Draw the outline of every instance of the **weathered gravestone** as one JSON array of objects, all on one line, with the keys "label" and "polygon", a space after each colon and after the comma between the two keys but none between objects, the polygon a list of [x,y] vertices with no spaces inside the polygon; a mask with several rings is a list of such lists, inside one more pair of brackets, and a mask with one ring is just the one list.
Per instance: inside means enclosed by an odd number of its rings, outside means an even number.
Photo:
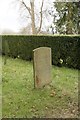
[{"label": "weathered gravestone", "polygon": [[47,47],[41,47],[39,48],[38,48],[34,50],[33,49],[33,53],[34,57],[33,55],[33,60],[34,74],[34,87],[37,88],[41,88],[47,84],[49,84],[51,81],[51,48]]}]

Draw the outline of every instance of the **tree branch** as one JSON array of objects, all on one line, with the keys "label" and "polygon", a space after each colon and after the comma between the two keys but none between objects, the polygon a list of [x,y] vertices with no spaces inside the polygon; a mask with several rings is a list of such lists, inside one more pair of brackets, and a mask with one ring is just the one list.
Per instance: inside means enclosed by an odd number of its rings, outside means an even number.
[{"label": "tree branch", "polygon": [[22,3],[28,11],[31,16],[31,9],[27,6],[23,0],[22,1]]},{"label": "tree branch", "polygon": [[42,11],[44,2],[44,0],[42,0],[42,2],[40,14],[40,19],[41,17],[40,23],[39,30],[38,28],[37,35],[40,31],[42,26],[42,19],[43,15]]}]

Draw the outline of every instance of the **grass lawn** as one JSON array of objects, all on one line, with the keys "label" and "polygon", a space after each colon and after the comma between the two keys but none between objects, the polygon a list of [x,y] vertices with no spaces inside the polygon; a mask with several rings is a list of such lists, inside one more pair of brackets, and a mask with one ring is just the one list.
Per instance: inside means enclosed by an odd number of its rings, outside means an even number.
[{"label": "grass lawn", "polygon": [[3,65],[2,74],[2,97],[2,114],[3,118],[8,118],[6,117],[13,118],[30,118],[34,117],[43,118],[71,118],[78,117],[78,70],[66,68],[64,67],[60,68],[55,66],[52,66],[52,82],[48,85],[45,87],[41,89],[34,89],[33,69],[33,65],[32,62],[24,61],[24,60],[8,58],[7,63],[6,65]]},{"label": "grass lawn", "polygon": [[0,118],[2,118],[2,58],[0,56]]}]

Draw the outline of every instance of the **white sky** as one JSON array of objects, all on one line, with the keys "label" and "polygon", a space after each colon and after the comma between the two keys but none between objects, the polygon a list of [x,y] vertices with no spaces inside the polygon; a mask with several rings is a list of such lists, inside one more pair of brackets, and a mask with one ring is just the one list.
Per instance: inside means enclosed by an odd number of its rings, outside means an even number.
[{"label": "white sky", "polygon": [[13,9],[12,5],[11,4],[12,0],[0,0],[0,30],[7,29],[12,29],[13,31],[17,31],[19,27],[18,18],[18,10],[17,9]]},{"label": "white sky", "polygon": [[[19,19],[20,18],[19,13],[19,4],[14,2],[18,0],[0,0],[0,31],[3,31],[5,29],[9,29],[13,31],[17,32],[20,28],[21,27],[24,25],[26,24],[24,23],[23,25],[23,21],[22,24]],[[47,1],[50,3],[54,1],[55,0],[44,0],[45,2],[44,9],[48,8],[49,7],[49,3],[48,5]],[[46,27],[47,26],[51,23],[49,22],[53,20],[50,18],[50,21],[45,19],[44,19],[43,23]],[[40,0],[35,0],[36,2],[35,3],[37,11],[39,7],[40,6],[39,3],[40,2],[42,1]],[[28,2],[26,2],[27,4],[28,5],[29,5],[29,1],[31,0],[23,0]]]}]

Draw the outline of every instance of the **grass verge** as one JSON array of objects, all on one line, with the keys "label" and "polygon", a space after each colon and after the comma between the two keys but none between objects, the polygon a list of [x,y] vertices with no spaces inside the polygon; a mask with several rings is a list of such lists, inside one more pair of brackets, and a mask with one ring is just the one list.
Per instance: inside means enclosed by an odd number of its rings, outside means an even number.
[{"label": "grass verge", "polygon": [[[78,70],[66,68],[64,67],[60,68],[55,66],[52,66],[52,82],[48,85],[41,89],[34,89],[33,69],[33,65],[32,62],[28,62],[23,60],[17,59],[8,58],[7,63],[6,65],[3,65],[2,74],[3,72],[2,79],[3,84],[2,87],[2,110],[2,114],[3,118],[31,118],[35,117],[40,118],[71,118],[78,117]],[[4,61],[4,58],[3,59]]]}]

